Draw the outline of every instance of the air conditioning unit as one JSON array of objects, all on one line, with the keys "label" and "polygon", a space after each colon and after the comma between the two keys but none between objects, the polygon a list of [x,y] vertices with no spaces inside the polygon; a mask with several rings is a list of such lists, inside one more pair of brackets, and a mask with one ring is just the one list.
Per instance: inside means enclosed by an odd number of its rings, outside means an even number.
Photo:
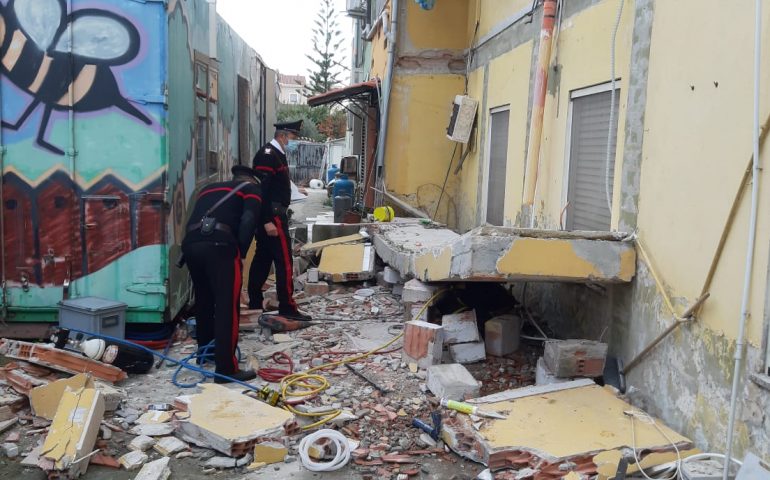
[{"label": "air conditioning unit", "polygon": [[447,128],[447,137],[453,141],[468,144],[475,119],[478,103],[479,102],[468,96],[457,95],[453,103],[453,107],[449,125]]},{"label": "air conditioning unit", "polygon": [[366,0],[347,0],[347,15],[352,17],[361,18],[365,18],[367,15]]}]

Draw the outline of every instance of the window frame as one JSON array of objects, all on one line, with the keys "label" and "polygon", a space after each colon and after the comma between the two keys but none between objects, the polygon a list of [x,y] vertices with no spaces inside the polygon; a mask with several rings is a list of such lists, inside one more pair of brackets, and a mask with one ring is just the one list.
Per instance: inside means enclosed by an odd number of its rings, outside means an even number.
[{"label": "window frame", "polygon": [[[483,183],[481,203],[482,210],[481,215],[483,225],[503,226],[505,225],[493,225],[488,222],[489,188],[489,184],[491,171],[492,135],[492,115],[507,111],[509,115],[509,130],[507,133],[507,142],[510,142],[510,122],[511,104],[504,104],[496,107],[489,108],[487,114],[486,143],[484,155],[483,176]],[[503,212],[503,223],[505,223],[505,212]],[[506,163],[506,177],[507,175],[507,161]],[[503,195],[505,201],[505,191]]]},{"label": "window frame", "polygon": [[[194,76],[193,81],[195,92],[195,100],[196,104],[194,108],[195,117],[195,160],[196,184],[204,183],[216,177],[219,173],[219,153],[218,148],[219,140],[218,117],[218,98],[219,72],[216,60],[209,57],[199,51],[195,51],[194,58]],[[205,118],[206,127],[205,150],[205,159],[199,158],[200,118]],[[202,72],[206,75],[205,83],[206,87],[205,91],[199,88],[201,84],[199,76]],[[205,102],[205,112],[200,112],[197,104],[198,100]]]},{"label": "window frame", "polygon": [[[571,208],[568,208],[571,168],[572,135],[573,127],[573,100],[593,95],[612,91],[612,82],[609,81],[598,84],[571,90],[569,93],[565,135],[563,173],[562,181],[561,204],[566,210],[564,217],[564,229],[566,229],[567,219],[571,212]],[[617,152],[618,148],[617,141],[618,135],[620,131],[620,98],[616,95],[618,107],[615,113],[615,120],[618,124],[616,131],[616,142],[615,163],[614,167],[617,171]],[[615,193],[613,184],[613,200],[610,212],[610,221],[609,230],[611,230],[615,219],[613,215],[616,204],[614,200]],[[615,89],[617,93],[622,92],[622,83],[620,78],[615,80]]]}]

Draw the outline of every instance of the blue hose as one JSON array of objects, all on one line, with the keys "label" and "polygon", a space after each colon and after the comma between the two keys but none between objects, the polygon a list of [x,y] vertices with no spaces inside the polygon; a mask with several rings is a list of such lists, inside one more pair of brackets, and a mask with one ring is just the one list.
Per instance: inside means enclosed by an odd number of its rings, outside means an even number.
[{"label": "blue hose", "polygon": [[[198,358],[200,353],[200,357],[203,362],[212,355],[209,351],[214,342],[202,347],[197,351],[181,360],[176,359],[150,349],[141,345],[132,343],[122,339],[105,335],[72,328],[66,328],[65,330],[83,334],[97,338],[143,350],[166,361],[179,367],[172,378],[172,382],[179,388],[192,388],[205,379],[210,377],[223,379],[254,391],[259,391],[258,387],[231,377],[214,372],[208,371],[190,364],[189,361]],[[189,384],[181,384],[177,382],[176,378],[178,374],[183,368],[201,374],[203,378],[197,382]]]},{"label": "blue hose", "polygon": [[[215,347],[215,341],[213,340],[208,344],[199,348],[193,353],[182,359],[172,377],[172,383],[179,388],[193,388],[203,381],[208,377],[212,376],[211,372],[204,370],[204,372],[201,379],[192,383],[180,383],[177,378],[179,374],[189,363],[194,360],[200,365],[204,365],[207,361],[211,361],[214,354],[211,350]],[[239,363],[241,360],[241,356],[239,347],[236,347],[237,356]]]}]

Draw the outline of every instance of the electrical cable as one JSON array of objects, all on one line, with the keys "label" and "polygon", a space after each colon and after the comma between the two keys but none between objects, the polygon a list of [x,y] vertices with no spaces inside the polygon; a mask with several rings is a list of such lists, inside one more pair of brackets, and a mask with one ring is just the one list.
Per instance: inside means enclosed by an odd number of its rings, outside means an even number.
[{"label": "electrical cable", "polygon": [[258,376],[264,380],[273,383],[278,383],[285,377],[292,374],[294,369],[293,361],[289,355],[284,352],[277,352],[272,355],[271,359],[276,363],[280,365],[287,365],[289,369],[270,368],[272,367],[259,368],[257,371]]},{"label": "electrical cable", "polygon": [[[306,436],[300,441],[298,450],[301,461],[304,467],[313,472],[329,472],[338,470],[343,467],[349,462],[351,454],[350,445],[347,438],[341,433],[337,431],[329,429],[323,429]],[[317,462],[311,459],[309,453],[309,448],[320,440],[329,440],[334,445],[336,453],[334,459],[329,462]]]},{"label": "electrical cable", "polygon": [[637,451],[636,442],[635,420],[638,418],[641,421],[653,425],[664,438],[673,446],[677,456],[674,473],[671,476],[662,478],[657,480],[675,480],[681,476],[681,468],[682,458],[680,450],[676,444],[657,423],[649,414],[639,411],[626,411],[623,413],[631,419],[632,441],[632,446],[633,456],[637,466],[642,475],[648,480],[656,480],[649,476],[645,472],[640,462]]},{"label": "electrical cable", "polygon": [[612,138],[613,126],[615,121],[616,80],[615,70],[616,64],[616,40],[625,0],[620,0],[617,16],[612,35],[611,50],[611,96],[609,124],[607,136],[607,142],[605,168],[605,188],[606,200],[610,217],[612,216],[612,197],[610,193],[610,176],[611,170],[610,166],[612,146]]},{"label": "electrical cable", "polygon": [[[331,383],[323,376],[316,372],[337,367],[348,363],[352,363],[382,351],[404,336],[403,331],[384,344],[367,352],[340,360],[317,366],[303,372],[298,372],[285,377],[281,380],[279,393],[284,400],[286,410],[298,416],[314,418],[321,418],[312,424],[302,427],[303,430],[311,429],[331,421],[343,412],[339,409],[333,409],[317,412],[303,412],[296,409],[286,401],[288,400],[313,397],[329,387]],[[437,298],[447,290],[441,289],[434,293],[416,314],[414,318],[419,318],[432,303]]]},{"label": "electrical cable", "polygon": [[439,198],[437,202],[435,211],[432,220],[436,221],[435,220],[439,210],[441,200],[443,199],[444,194],[449,175],[451,171],[451,167],[458,147],[458,143],[456,142],[452,153],[443,184],[441,190]]}]

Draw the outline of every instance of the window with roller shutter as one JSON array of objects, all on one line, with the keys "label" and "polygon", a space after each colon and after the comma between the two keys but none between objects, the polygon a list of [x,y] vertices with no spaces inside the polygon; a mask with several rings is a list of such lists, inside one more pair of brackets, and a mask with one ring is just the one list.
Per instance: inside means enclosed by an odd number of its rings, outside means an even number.
[{"label": "window with roller shutter", "polygon": [[607,202],[607,190],[609,186],[609,197],[612,198],[613,190],[618,110],[620,90],[616,88],[615,103],[615,119],[611,136],[609,178],[607,178],[606,159],[611,97],[610,88],[608,84],[602,92],[602,86],[573,93],[571,99],[570,126],[570,138],[568,164],[569,171],[567,197],[568,204],[566,228],[570,230],[609,231],[611,226],[611,212]]},{"label": "window with roller shutter", "polygon": [[505,189],[506,183],[507,156],[509,123],[510,111],[508,107],[490,110],[490,139],[488,155],[487,193],[486,214],[486,223],[497,226],[504,226]]}]

